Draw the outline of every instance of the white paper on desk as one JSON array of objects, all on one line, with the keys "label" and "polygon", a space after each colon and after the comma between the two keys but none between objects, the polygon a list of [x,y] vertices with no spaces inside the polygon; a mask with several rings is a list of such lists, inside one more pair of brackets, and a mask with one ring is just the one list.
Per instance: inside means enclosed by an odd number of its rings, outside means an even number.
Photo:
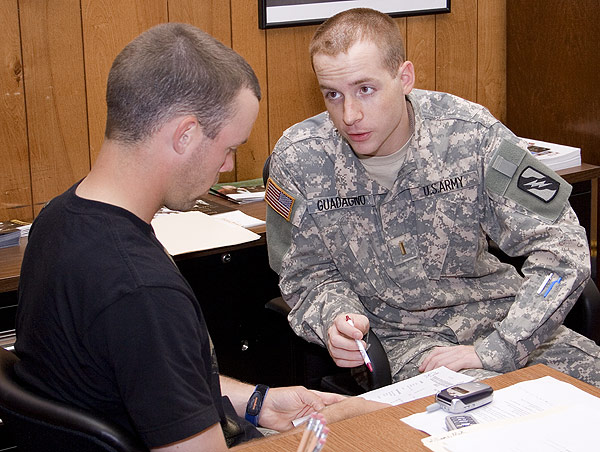
[{"label": "white paper on desk", "polygon": [[[522,382],[494,392],[493,401],[489,404],[468,412],[481,424],[506,419],[510,419],[538,413],[560,406],[576,403],[584,403],[591,400],[597,400],[597,398],[567,383],[555,379],[549,376]],[[418,413],[402,419],[402,421],[415,428],[432,435],[439,435],[446,432],[445,417],[449,414],[439,409],[438,411]]]},{"label": "white paper on desk", "polygon": [[590,396],[589,401],[555,407],[536,414],[478,425],[422,439],[423,444],[434,452],[521,452],[544,451],[567,452],[586,452],[597,449],[592,445],[598,442],[597,433],[598,414],[600,410],[600,399]]},{"label": "white paper on desk", "polygon": [[[358,396],[368,400],[394,405],[398,405],[404,403],[434,394],[441,390],[454,385],[467,382],[474,380],[473,377],[449,370],[445,367],[441,367],[436,369],[378,389],[360,395]],[[293,421],[293,426],[298,426],[307,420],[311,415]]]},{"label": "white paper on desk", "polygon": [[157,216],[151,222],[158,239],[170,254],[174,255],[249,242],[259,239],[259,235],[240,226],[215,219],[201,212],[193,211],[174,214]]},{"label": "white paper on desk", "polygon": [[416,376],[360,395],[362,397],[369,400],[396,405],[434,394],[441,390],[453,385],[472,381],[474,378],[470,376],[455,372],[444,367],[441,367]]},{"label": "white paper on desk", "polygon": [[247,228],[255,227],[267,224],[266,222],[257,218],[250,216],[239,210],[233,210],[235,211],[226,212],[212,215],[212,217],[220,220],[225,221]]}]

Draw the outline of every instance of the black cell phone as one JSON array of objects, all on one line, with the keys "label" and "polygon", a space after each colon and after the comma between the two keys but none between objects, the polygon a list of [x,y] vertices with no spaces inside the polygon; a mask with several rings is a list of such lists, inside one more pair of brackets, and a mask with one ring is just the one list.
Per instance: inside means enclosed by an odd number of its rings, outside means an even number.
[{"label": "black cell phone", "polygon": [[455,414],[464,412],[484,405],[491,402],[493,398],[493,389],[487,384],[479,382],[469,382],[452,386],[437,393],[435,397],[436,401],[444,411]]},{"label": "black cell phone", "polygon": [[478,423],[474,417],[468,414],[458,414],[454,415],[450,415],[445,418],[446,427],[449,431],[466,427],[473,425]]}]

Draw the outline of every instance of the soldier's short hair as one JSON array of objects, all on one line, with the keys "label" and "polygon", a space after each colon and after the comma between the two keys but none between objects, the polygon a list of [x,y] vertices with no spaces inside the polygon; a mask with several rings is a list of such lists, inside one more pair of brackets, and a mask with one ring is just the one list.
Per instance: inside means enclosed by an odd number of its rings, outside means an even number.
[{"label": "soldier's short hair", "polygon": [[206,33],[191,25],[178,23],[165,23],[153,27],[140,35],[128,44],[115,59],[109,72],[106,97],[107,109],[106,138],[128,143],[137,143],[149,137],[170,120],[179,115],[196,115],[206,137],[215,138],[228,118],[232,116],[234,102],[241,88],[249,88],[260,101],[260,87],[255,73],[246,61],[237,53]]},{"label": "soldier's short hair", "polygon": [[341,12],[333,16],[320,25],[313,36],[309,47],[310,57],[313,62],[315,54],[322,54],[333,56],[346,52],[356,43],[360,41],[370,41],[376,44],[380,49],[384,66],[395,76],[399,67],[405,60],[405,49],[401,33],[395,21],[388,15],[369,8],[356,8]]}]

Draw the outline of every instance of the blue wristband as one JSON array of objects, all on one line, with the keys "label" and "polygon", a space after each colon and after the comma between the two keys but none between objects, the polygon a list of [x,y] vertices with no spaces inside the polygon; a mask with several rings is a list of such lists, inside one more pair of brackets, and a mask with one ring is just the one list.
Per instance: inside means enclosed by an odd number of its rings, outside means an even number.
[{"label": "blue wristband", "polygon": [[245,419],[252,423],[254,426],[258,426],[258,418],[269,388],[268,386],[259,384],[255,388],[254,392],[249,399],[246,408]]}]

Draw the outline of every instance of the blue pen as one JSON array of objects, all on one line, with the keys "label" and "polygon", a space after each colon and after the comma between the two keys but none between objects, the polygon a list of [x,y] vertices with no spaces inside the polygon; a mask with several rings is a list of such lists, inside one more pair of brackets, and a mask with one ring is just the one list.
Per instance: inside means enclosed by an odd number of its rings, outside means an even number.
[{"label": "blue pen", "polygon": [[556,280],[551,282],[551,283],[548,288],[544,294],[544,298],[546,298],[548,294],[549,294],[551,290],[554,286],[556,284],[560,283],[562,279],[562,277],[560,277]]}]

